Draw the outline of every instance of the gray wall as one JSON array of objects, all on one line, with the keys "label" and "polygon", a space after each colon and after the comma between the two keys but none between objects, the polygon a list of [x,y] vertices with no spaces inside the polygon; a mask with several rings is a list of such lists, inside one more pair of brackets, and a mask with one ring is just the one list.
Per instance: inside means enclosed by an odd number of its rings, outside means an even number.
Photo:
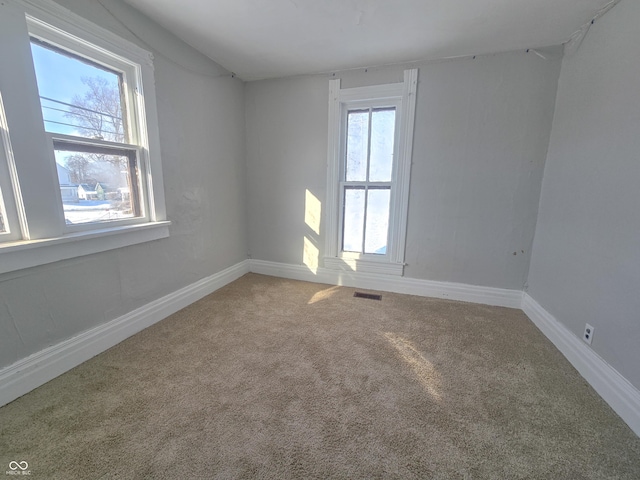
[{"label": "gray wall", "polygon": [[[522,289],[527,276],[542,177],[551,126],[561,59],[559,50],[544,51],[547,61],[532,53],[514,52],[420,65],[411,185],[405,274],[409,277],[517,289]],[[319,75],[253,82],[246,85],[246,107],[250,250],[253,258],[302,265],[305,236],[324,254],[324,222],[318,236],[305,225],[305,191],[309,191],[325,205],[328,114],[328,76]],[[403,66],[338,73],[343,87],[401,81]]]},{"label": "gray wall", "polygon": [[580,338],[586,322],[596,327],[592,348],[639,389],[640,387],[640,112],[640,58],[637,51],[640,44],[640,3],[632,0],[623,1],[593,26],[576,54],[564,58],[557,97],[557,104],[544,179],[529,279],[529,294]]},{"label": "gray wall", "polygon": [[[247,250],[246,225],[244,142],[244,85],[225,71],[119,0],[103,3],[136,34],[131,33],[95,0],[60,0],[61,4],[78,14],[154,52],[157,100],[167,212],[172,224],[169,238],[11,273],[0,276],[0,368],[26,356],[126,313],[136,308],[245,259]],[[29,132],[12,131],[12,138],[28,136]]]},{"label": "gray wall", "polygon": [[[406,273],[407,277],[520,289],[529,275],[530,295],[579,336],[586,321],[597,327],[593,349],[640,389],[640,326],[638,322],[640,279],[638,158],[640,113],[640,67],[633,47],[640,42],[640,4],[625,0],[610,13],[595,24],[577,54],[564,59],[546,168],[545,167],[560,65],[559,51],[545,51],[546,61],[531,53],[517,52],[421,64],[410,200]],[[254,258],[302,265],[305,238],[324,254],[324,219],[318,235],[305,224],[306,191],[325,204],[328,76],[297,77],[244,84],[119,0],[105,2],[111,13],[95,0],[59,0],[65,7],[155,53],[156,82],[167,211],[172,224],[170,238],[7,274],[0,276],[0,368],[105,322],[245,259],[248,249]],[[401,81],[403,66],[340,73],[344,87]],[[530,257],[543,169],[544,179],[533,253]],[[11,132],[26,137],[30,132]]]}]

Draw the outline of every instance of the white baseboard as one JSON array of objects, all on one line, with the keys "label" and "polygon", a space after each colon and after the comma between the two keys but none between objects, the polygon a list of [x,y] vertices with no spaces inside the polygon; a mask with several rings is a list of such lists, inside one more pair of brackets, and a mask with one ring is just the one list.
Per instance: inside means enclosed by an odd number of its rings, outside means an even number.
[{"label": "white baseboard", "polygon": [[640,437],[640,391],[536,302],[533,298],[521,291],[461,284],[355,272],[349,272],[320,268],[314,271],[302,265],[294,265],[258,260],[250,260],[250,272],[299,280],[416,295],[457,300],[489,305],[517,308],[521,309],[560,351],[596,391],[630,427]]},{"label": "white baseboard", "polygon": [[210,276],[152,302],[109,322],[82,333],[70,339],[45,349],[0,370],[0,407],[23,395],[117,344],[231,282],[249,272],[249,261],[246,260],[215,274]]},{"label": "white baseboard", "polygon": [[0,407],[38,387],[100,353],[209,294],[249,272],[312,282],[456,300],[496,306],[520,308],[561,352],[596,391],[630,427],[640,437],[640,391],[614,369],[527,294],[521,291],[366,273],[351,272],[319,268],[315,272],[304,266],[257,260],[246,260],[161,298],[120,317],[30,356],[0,370]]},{"label": "white baseboard", "polygon": [[434,281],[386,275],[319,268],[313,271],[303,265],[294,265],[258,260],[250,260],[250,271],[256,273],[299,280],[360,288],[463,301],[496,306],[516,308],[521,308],[522,291],[445,282]]},{"label": "white baseboard", "polygon": [[523,294],[522,310],[542,332],[560,351],[596,391],[629,426],[640,437],[640,391],[634,387],[631,383],[605,361],[580,339],[570,331],[526,293]]}]

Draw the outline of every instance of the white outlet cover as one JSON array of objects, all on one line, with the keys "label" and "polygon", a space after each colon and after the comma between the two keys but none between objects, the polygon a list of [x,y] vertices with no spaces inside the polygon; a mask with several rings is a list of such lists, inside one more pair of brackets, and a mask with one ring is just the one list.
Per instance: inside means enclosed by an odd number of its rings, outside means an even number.
[{"label": "white outlet cover", "polygon": [[587,344],[591,345],[592,343],[595,328],[588,324],[585,325],[585,330],[583,335],[583,339]]}]

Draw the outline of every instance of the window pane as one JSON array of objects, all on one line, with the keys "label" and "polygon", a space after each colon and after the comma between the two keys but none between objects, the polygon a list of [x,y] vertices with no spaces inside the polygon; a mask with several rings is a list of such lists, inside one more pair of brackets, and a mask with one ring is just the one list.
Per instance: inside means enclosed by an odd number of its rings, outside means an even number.
[{"label": "window pane", "polygon": [[[2,203],[2,199],[0,195],[0,232],[6,232],[6,230],[3,212]],[[1,192],[0,194],[1,196]]]},{"label": "window pane", "polygon": [[365,181],[367,168],[368,142],[369,120],[369,110],[362,111],[349,111],[347,117],[347,144],[346,167],[346,181]]},{"label": "window pane", "polygon": [[346,188],[344,201],[343,242],[343,250],[351,252],[362,252],[364,227],[365,192],[364,188]]},{"label": "window pane", "polygon": [[139,209],[136,204],[137,200],[135,170],[130,168],[130,162],[128,157],[124,155],[113,155],[98,153],[76,152],[55,149],[56,163],[65,219],[67,224],[79,224],[111,221],[139,216]]},{"label": "window pane", "polygon": [[388,109],[374,109],[372,113],[371,128],[370,174],[369,181],[381,181],[386,182],[391,181],[393,158],[395,123],[395,107]]},{"label": "window pane", "polygon": [[385,255],[387,247],[389,215],[390,195],[390,189],[372,189],[368,190],[366,225],[365,253]]},{"label": "window pane", "polygon": [[127,142],[126,127],[123,121],[123,107],[121,85],[121,74],[84,59],[61,51],[36,40],[32,40],[31,49],[37,80],[45,128],[47,132],[64,134],[106,140],[116,142]]}]

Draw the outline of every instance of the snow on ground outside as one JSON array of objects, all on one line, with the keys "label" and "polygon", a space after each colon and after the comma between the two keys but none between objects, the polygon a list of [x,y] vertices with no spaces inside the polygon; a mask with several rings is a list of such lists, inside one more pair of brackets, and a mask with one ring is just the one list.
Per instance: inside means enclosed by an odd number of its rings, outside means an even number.
[{"label": "snow on ground outside", "polygon": [[117,209],[111,201],[105,200],[81,200],[77,203],[63,203],[65,217],[67,224],[78,224],[96,222],[101,222],[125,218],[129,218],[133,217],[133,213],[124,213],[128,210]]}]

